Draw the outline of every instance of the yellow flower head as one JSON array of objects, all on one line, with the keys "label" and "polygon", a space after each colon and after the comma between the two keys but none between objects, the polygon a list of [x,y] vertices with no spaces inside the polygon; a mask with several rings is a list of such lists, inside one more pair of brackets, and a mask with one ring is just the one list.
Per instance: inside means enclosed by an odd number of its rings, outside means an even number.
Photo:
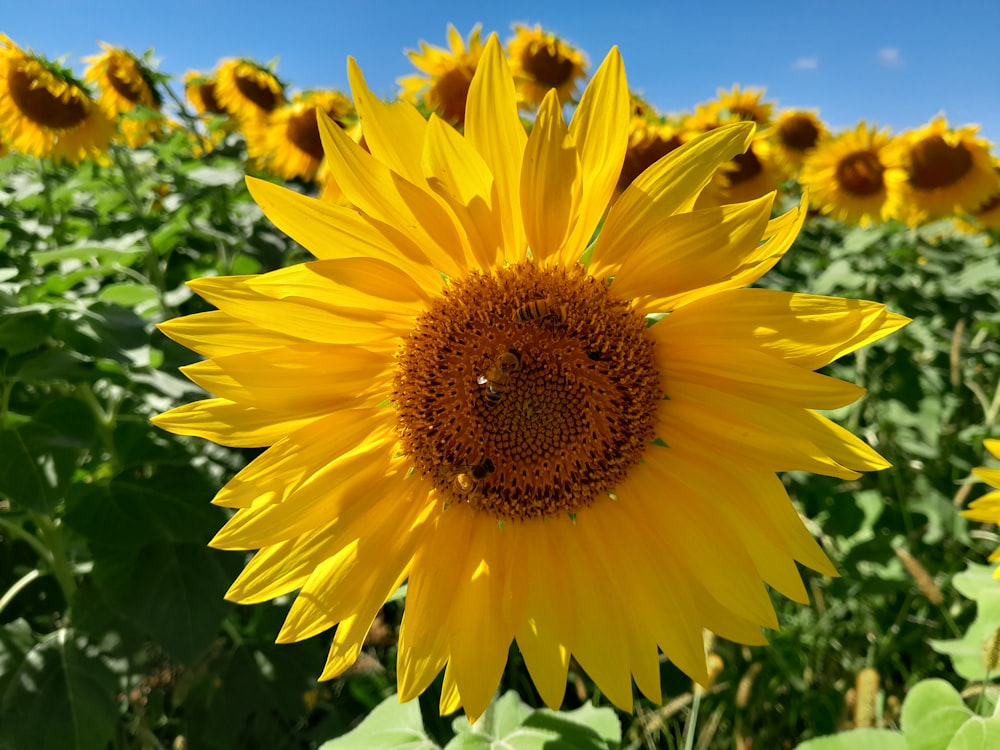
[{"label": "yellow flower head", "polygon": [[215,87],[214,91],[216,100],[228,114],[240,122],[251,122],[263,119],[285,101],[283,84],[269,69],[251,60],[245,59],[226,59],[221,62],[215,71]]},{"label": "yellow flower head", "polygon": [[83,83],[76,81],[70,73],[39,55],[23,51],[6,36],[0,33],[0,133],[13,150],[26,154],[76,164],[88,157],[98,157],[106,151],[114,131],[114,124],[91,97]]},{"label": "yellow flower head", "polygon": [[795,561],[832,575],[833,567],[800,521],[775,471],[806,470],[847,479],[887,465],[869,446],[815,411],[851,404],[864,390],[814,371],[903,325],[906,320],[876,303],[750,288],[790,247],[806,214],[804,205],[771,219],[773,197],[693,211],[694,200],[719,167],[750,146],[753,124],[723,126],[672,151],[634,180],[608,211],[628,145],[630,96],[620,55],[613,49],[593,77],[568,125],[554,90],[545,95],[529,134],[520,120],[514,82],[495,34],[489,38],[469,90],[464,133],[403,103],[387,104],[374,97],[352,59],[348,74],[368,150],[322,114],[319,127],[328,165],[348,205],[334,205],[252,178],[251,193],[270,219],[318,259],[266,274],[193,280],[192,289],[219,308],[163,324],[164,333],[207,357],[184,372],[216,396],[174,409],[155,420],[165,429],[237,446],[268,447],[214,499],[235,512],[211,544],[220,548],[258,551],[226,595],[246,604],[298,592],[278,640],[293,642],[336,627],[323,679],[335,677],[355,662],[380,606],[408,580],[397,665],[400,700],[415,698],[444,670],[441,710],[481,714],[497,687],[514,640],[543,699],[555,708],[563,701],[571,655],[619,708],[633,706],[632,679],[644,695],[660,701],[660,650],[703,685],[708,682],[703,630],[745,643],[766,644],[760,627],[778,627],[766,584],[800,602],[808,601]]},{"label": "yellow flower head", "polygon": [[85,79],[97,86],[99,93],[98,104],[104,108],[110,118],[117,119],[124,140],[130,147],[138,147],[150,141],[163,130],[163,119],[156,115],[140,119],[132,117],[118,119],[121,115],[133,112],[139,105],[158,111],[162,103],[162,98],[156,86],[153,71],[130,51],[112,47],[102,42],[103,53],[84,59],[91,64],[84,73]]},{"label": "yellow flower head", "polygon": [[[960,514],[974,521],[985,523],[1000,524],[1000,468],[990,467],[978,467],[973,470],[973,475],[994,489],[970,503],[969,508]],[[994,459],[1000,458],[1000,440],[987,438],[983,443]],[[992,563],[1000,559],[1000,547],[989,558]],[[993,574],[1000,579],[1000,568]]]},{"label": "yellow flower head", "polygon": [[555,89],[560,102],[565,103],[573,100],[578,83],[586,76],[587,61],[583,54],[551,33],[543,31],[540,25],[530,28],[515,23],[513,27],[515,36],[508,41],[507,51],[519,98],[523,107],[531,109],[538,106],[549,89]]},{"label": "yellow flower head", "polygon": [[467,44],[453,25],[449,24],[448,29],[449,50],[430,46],[425,41],[420,41],[420,52],[412,50],[406,52],[414,66],[423,73],[398,79],[402,98],[414,104],[421,104],[454,125],[461,125],[465,122],[466,102],[470,85],[483,51],[480,24],[473,27]]},{"label": "yellow flower head", "polygon": [[213,76],[203,74],[197,71],[189,71],[184,75],[185,91],[185,96],[194,108],[196,113],[203,116],[227,115],[226,111],[219,102],[216,95],[216,81]]},{"label": "yellow flower head", "polygon": [[975,210],[1000,189],[1000,182],[994,169],[989,142],[976,136],[979,126],[967,126],[955,129],[949,127],[944,117],[937,117],[926,126],[902,136],[903,165],[907,172],[904,197],[906,208],[904,219],[911,225]]},{"label": "yellow flower head", "polygon": [[743,90],[739,85],[734,85],[732,90],[718,89],[718,99],[707,104],[715,110],[720,122],[743,121],[752,121],[761,127],[770,124],[773,107],[773,103],[762,101],[766,89],[751,87]]},{"label": "yellow flower head", "polygon": [[259,161],[266,170],[286,180],[299,178],[310,182],[315,178],[323,157],[323,149],[317,122],[317,110],[323,111],[329,118],[343,126],[356,118],[353,105],[347,97],[336,91],[315,91],[297,95],[292,103],[283,105],[270,114],[266,120],[255,123],[247,123],[244,127],[249,155]]},{"label": "yellow flower head", "polygon": [[740,203],[754,200],[769,194],[778,189],[784,177],[783,171],[773,157],[773,148],[763,132],[757,131],[750,146],[744,153],[738,154],[729,162],[721,167],[696,204],[699,208],[730,203]]},{"label": "yellow flower head", "polygon": [[968,212],[969,217],[977,228],[1000,229],[1000,160],[995,163],[995,172],[998,177],[998,185],[996,190],[989,198],[976,208]]},{"label": "yellow flower head", "polygon": [[807,158],[803,165],[799,178],[800,184],[809,191],[813,205],[823,213],[846,222],[866,226],[874,222],[885,221],[900,214],[903,184],[906,178],[898,141],[894,140],[886,129],[881,131],[862,122],[855,128],[819,145]]},{"label": "yellow flower head", "polygon": [[829,131],[815,112],[803,110],[785,110],[778,115],[773,124],[764,134],[770,146],[770,154],[787,176],[796,176],[807,156],[821,143],[829,137]]}]

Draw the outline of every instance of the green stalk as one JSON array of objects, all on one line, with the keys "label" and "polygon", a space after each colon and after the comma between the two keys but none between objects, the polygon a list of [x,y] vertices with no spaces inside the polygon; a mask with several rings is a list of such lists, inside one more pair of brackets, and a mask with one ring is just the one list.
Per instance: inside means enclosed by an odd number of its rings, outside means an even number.
[{"label": "green stalk", "polygon": [[[165,275],[156,250],[152,243],[150,234],[146,222],[142,220],[142,234],[143,242],[146,248],[146,265],[148,281],[154,286],[161,311],[165,317],[173,317],[175,312],[168,303],[165,296]],[[122,175],[125,187],[126,195],[138,218],[145,219],[146,213],[145,207],[138,190],[135,174],[135,166],[129,152],[116,145],[112,145],[111,150],[112,156]]]},{"label": "green stalk", "polygon": [[77,587],[72,566],[67,555],[61,526],[44,514],[33,515],[33,519],[39,529],[40,536],[51,556],[49,564],[52,573],[58,582],[66,603],[67,610],[73,600]]}]

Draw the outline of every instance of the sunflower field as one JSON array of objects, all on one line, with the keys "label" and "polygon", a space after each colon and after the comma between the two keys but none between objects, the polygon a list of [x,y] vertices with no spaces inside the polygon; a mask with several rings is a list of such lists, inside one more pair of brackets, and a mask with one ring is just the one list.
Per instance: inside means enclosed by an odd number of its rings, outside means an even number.
[{"label": "sunflower field", "polygon": [[761,90],[735,87],[689,109],[665,112],[638,96],[616,49],[598,61],[542,27],[515,26],[510,39],[448,27],[447,48],[419,42],[394,103],[375,98],[352,59],[349,91],[293,91],[272,66],[237,58],[173,81],[146,55],[105,45],[76,72],[0,34],[0,749],[683,748],[687,750],[986,750],[1000,747],[1000,584],[990,562],[1000,545],[1000,389],[1000,166],[993,144],[942,116],[901,134],[868,122],[837,133],[813,111],[780,108]]}]

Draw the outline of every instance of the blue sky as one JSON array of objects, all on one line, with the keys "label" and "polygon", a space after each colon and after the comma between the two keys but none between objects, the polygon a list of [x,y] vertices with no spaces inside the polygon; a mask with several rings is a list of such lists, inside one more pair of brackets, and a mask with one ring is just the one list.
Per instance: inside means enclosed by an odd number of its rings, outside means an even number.
[{"label": "blue sky", "polygon": [[277,72],[294,88],[346,88],[346,56],[356,56],[372,89],[388,98],[396,93],[396,79],[414,71],[403,50],[416,48],[419,40],[445,47],[447,22],[452,22],[465,36],[476,22],[508,39],[512,22],[538,23],[584,50],[595,66],[614,43],[622,50],[631,87],[642,92],[660,111],[679,112],[714,97],[719,87],[761,86],[779,106],[816,108],[830,127],[845,128],[863,119],[901,130],[920,126],[942,110],[953,125],[981,124],[983,135],[1000,146],[1000,3],[996,0],[773,0],[767,3],[720,1],[603,2],[544,0],[495,3],[352,0],[219,1],[162,0],[156,4],[139,0],[14,0],[5,1],[0,29],[17,43],[54,58],[69,54],[69,66],[82,71],[81,58],[99,51],[99,40],[141,52],[154,47],[162,71],[180,76],[188,69],[211,70],[221,57],[248,56],[263,61],[279,58]]}]

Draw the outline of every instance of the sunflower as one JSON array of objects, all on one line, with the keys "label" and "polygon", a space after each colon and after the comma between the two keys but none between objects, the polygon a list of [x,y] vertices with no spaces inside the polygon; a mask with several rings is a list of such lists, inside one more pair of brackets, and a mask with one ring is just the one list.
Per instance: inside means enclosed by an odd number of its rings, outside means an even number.
[{"label": "sunflower", "polygon": [[814,205],[823,213],[847,222],[864,226],[900,215],[903,185],[906,178],[898,142],[888,132],[860,122],[853,131],[847,131],[817,147],[804,163],[799,176],[799,183],[809,191]]},{"label": "sunflower", "polygon": [[283,84],[272,71],[252,60],[243,58],[223,60],[216,69],[214,93],[217,103],[231,116],[240,123],[263,119],[285,101]]},{"label": "sunflower", "polygon": [[998,189],[998,180],[990,153],[990,145],[986,140],[976,137],[978,126],[967,126],[956,129],[949,128],[944,117],[937,117],[926,126],[902,136],[903,152],[903,165],[907,172],[904,197],[906,209],[903,219],[913,225],[974,210],[990,198]]},{"label": "sunflower", "polygon": [[247,123],[244,127],[249,155],[258,160],[273,174],[287,180],[296,178],[311,181],[315,178],[323,157],[323,149],[317,122],[317,110],[321,110],[331,119],[345,127],[355,115],[353,105],[347,97],[336,91],[315,91],[297,95],[291,103],[283,105],[272,112],[266,120],[255,123]]},{"label": "sunflower", "polygon": [[730,92],[720,88],[717,93],[718,97],[714,102],[709,102],[707,106],[714,107],[719,116],[721,122],[729,122],[735,120],[751,121],[761,126],[770,124],[773,108],[773,104],[762,100],[767,90],[753,87],[743,89],[735,84]]},{"label": "sunflower", "polygon": [[1000,229],[1000,162],[995,162],[995,172],[998,177],[998,183],[996,191],[985,201],[976,208],[968,213],[974,224],[980,229],[984,228],[991,229]]},{"label": "sunflower", "polygon": [[481,26],[477,24],[470,33],[468,43],[464,41],[455,27],[449,23],[448,30],[449,50],[431,46],[421,40],[420,51],[409,50],[407,53],[413,65],[425,75],[416,74],[398,79],[403,99],[415,104],[421,104],[453,124],[461,126],[465,121],[466,103],[470,85],[483,51],[481,36]]},{"label": "sunflower", "polygon": [[772,155],[772,149],[765,135],[758,130],[749,148],[743,153],[738,154],[729,162],[721,167],[709,185],[703,192],[696,204],[698,208],[731,203],[740,203],[760,198],[777,190],[783,180],[784,174]]},{"label": "sunflower", "polygon": [[135,111],[140,106],[158,113],[162,104],[162,98],[156,86],[154,73],[148,65],[129,51],[112,47],[102,42],[103,53],[84,59],[91,64],[84,73],[84,79],[96,85],[100,93],[98,102],[112,119],[117,120],[124,142],[131,147],[138,147],[148,142],[163,131],[163,119],[157,114],[152,114],[148,117],[120,117]]},{"label": "sunflower", "polygon": [[815,112],[804,110],[785,110],[778,115],[770,129],[765,133],[771,147],[770,154],[777,165],[790,177],[796,176],[807,156],[824,140],[829,137],[829,131]]},{"label": "sunflower", "polygon": [[[972,470],[974,475],[993,489],[972,502],[967,510],[963,511],[961,515],[973,521],[996,524],[1000,523],[1000,468],[979,467]],[[983,442],[988,452],[995,458],[1000,459],[1000,440],[994,439],[988,439]],[[990,555],[989,561],[994,562],[1000,559],[1000,547]],[[1000,567],[994,572],[994,576],[1000,578]]]},{"label": "sunflower", "polygon": [[659,648],[697,681],[708,682],[702,629],[743,643],[766,644],[761,627],[778,627],[765,582],[799,602],[809,601],[794,561],[831,575],[835,570],[801,522],[775,472],[801,469],[849,479],[888,465],[866,444],[814,411],[852,403],[864,389],[813,372],[839,356],[882,337],[906,322],[880,304],[749,288],[790,247],[806,214],[803,206],[770,220],[773,198],[693,212],[694,199],[718,167],[749,146],[753,124],[723,126],[676,149],[639,176],[611,207],[597,240],[586,248],[614,190],[627,147],[630,97],[620,56],[612,49],[586,89],[568,127],[554,90],[545,96],[529,135],[519,117],[515,86],[496,35],[490,36],[471,85],[464,134],[404,103],[388,105],[373,96],[352,59],[349,78],[369,151],[321,115],[320,130],[330,169],[350,205],[334,206],[264,181],[248,179],[253,196],[271,220],[319,259],[262,275],[200,279],[189,283],[217,309],[165,323],[164,333],[208,358],[184,372],[216,397],[181,406],[155,419],[162,428],[235,446],[270,446],[223,488],[213,502],[236,511],[211,544],[222,549],[258,550],[226,595],[233,601],[252,604],[299,591],[277,639],[295,642],[337,626],[322,680],[339,675],[356,660],[379,607],[405,581],[409,581],[398,649],[399,697],[413,699],[444,669],[441,711],[480,715],[496,690],[513,639],[544,702],[557,708],[563,700],[571,654],[616,706],[632,708],[632,678],[651,700],[661,700]]},{"label": "sunflower", "polygon": [[114,131],[114,124],[91,97],[85,85],[63,69],[39,55],[23,51],[6,35],[0,34],[0,131],[11,148],[25,154],[76,164],[89,156],[96,157],[106,152]]},{"label": "sunflower", "polygon": [[573,100],[578,83],[585,77],[588,64],[584,55],[551,33],[543,31],[539,24],[532,29],[516,23],[513,27],[515,34],[507,43],[507,52],[517,91],[522,106],[530,109],[538,106],[549,89],[555,89],[560,102],[565,103]]},{"label": "sunflower", "polygon": [[[645,117],[634,117],[630,120],[628,145],[617,187],[618,194],[629,186],[638,176],[659,159],[682,145],[686,139],[685,131],[667,124],[650,120]],[[635,108],[635,99],[633,98],[633,112]]]},{"label": "sunflower", "polygon": [[196,113],[201,116],[212,116],[227,115],[226,111],[219,102],[216,95],[216,81],[214,77],[190,69],[184,76],[185,96],[194,108]]}]

